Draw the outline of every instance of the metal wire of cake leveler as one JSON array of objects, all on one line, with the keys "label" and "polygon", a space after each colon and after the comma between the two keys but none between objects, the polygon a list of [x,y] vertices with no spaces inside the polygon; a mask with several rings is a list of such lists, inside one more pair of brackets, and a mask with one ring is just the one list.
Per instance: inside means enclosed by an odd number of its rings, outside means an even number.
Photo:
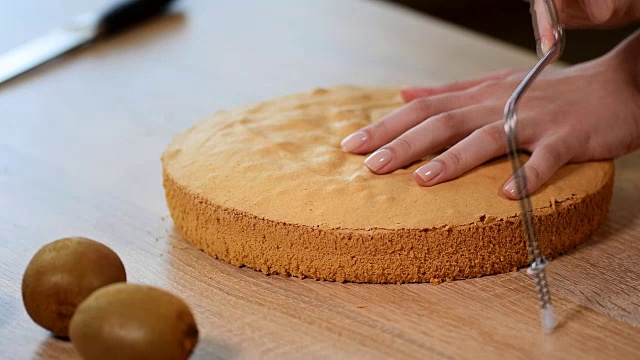
[{"label": "metal wire of cake leveler", "polygon": [[[504,127],[507,139],[508,153],[512,168],[516,189],[521,193],[519,202],[525,229],[530,267],[527,272],[534,276],[541,311],[540,316],[544,332],[550,332],[555,326],[555,320],[550,293],[546,277],[545,268],[547,261],[540,251],[535,230],[532,206],[523,164],[519,156],[519,145],[517,129],[517,119],[516,112],[518,104],[523,95],[546,66],[554,61],[559,57],[563,50],[565,38],[563,29],[560,23],[553,0],[531,0],[531,10],[541,9],[535,6],[535,2],[542,1],[547,14],[549,22],[553,30],[554,42],[530,71],[508,99],[504,111]],[[532,11],[534,26],[537,34],[536,16],[541,16]],[[546,51],[539,45],[539,53]]]}]

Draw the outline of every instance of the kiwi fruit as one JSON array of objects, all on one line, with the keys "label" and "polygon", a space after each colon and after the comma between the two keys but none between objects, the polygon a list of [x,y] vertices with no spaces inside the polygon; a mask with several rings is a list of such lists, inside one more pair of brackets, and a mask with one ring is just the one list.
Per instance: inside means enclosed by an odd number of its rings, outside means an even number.
[{"label": "kiwi fruit", "polygon": [[132,359],[141,360],[179,360],[186,359],[190,356],[198,341],[198,330],[192,312],[185,302],[169,292],[150,286],[121,283],[104,286],[92,294],[78,307],[70,323],[70,337],[74,346],[84,360],[109,360],[113,359],[126,360]]},{"label": "kiwi fruit", "polygon": [[22,297],[27,313],[36,323],[60,337],[68,338],[68,325],[77,306],[88,296],[97,289],[109,284],[126,281],[125,269],[118,255],[106,246],[96,241],[79,237],[72,237],[58,240],[43,246],[33,257],[26,268],[22,282]]}]

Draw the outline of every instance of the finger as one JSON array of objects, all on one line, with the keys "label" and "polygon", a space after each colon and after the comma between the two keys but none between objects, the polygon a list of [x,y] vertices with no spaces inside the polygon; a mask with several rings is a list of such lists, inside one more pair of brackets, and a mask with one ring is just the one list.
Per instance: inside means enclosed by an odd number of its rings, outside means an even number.
[{"label": "finger", "polygon": [[447,111],[451,109],[464,108],[471,102],[478,101],[472,96],[460,92],[441,95],[428,98],[422,98],[416,99],[407,104],[384,117],[377,122],[365,127],[343,139],[340,145],[344,151],[360,154],[364,154],[369,153],[379,148],[425,120],[431,117]]},{"label": "finger", "polygon": [[605,7],[609,1],[592,1],[588,4],[586,4],[582,1],[568,0],[556,0],[556,8],[562,25],[567,28],[584,27],[589,26],[593,27],[597,23],[594,18],[594,11],[600,3],[604,3]]},{"label": "finger", "polygon": [[[530,158],[520,170],[515,174],[520,177],[524,171],[528,193],[530,194],[534,192],[550,179],[557,171],[561,167],[567,163],[571,158],[571,154],[561,141],[550,141],[537,147],[533,152]],[[506,183],[503,189],[504,195],[511,199],[518,199],[527,194],[523,188],[519,188],[516,179],[512,176]]]},{"label": "finger", "polygon": [[501,80],[506,78],[517,72],[516,70],[506,70],[497,72],[485,77],[462,82],[451,83],[440,87],[426,88],[406,88],[401,90],[401,95],[405,102],[409,102],[417,98],[438,95],[453,92],[466,90],[488,81],[497,80]]},{"label": "finger", "polygon": [[435,153],[461,140],[477,129],[486,125],[490,120],[500,116],[502,109],[498,107],[491,107],[478,105],[455,110],[434,116],[407,131],[372,154],[364,161],[368,168],[375,173],[382,174],[390,172],[402,167],[422,158],[426,155]]},{"label": "finger", "polygon": [[547,53],[555,42],[554,30],[551,17],[544,0],[532,0],[531,7],[532,19],[534,31],[537,42],[538,50],[540,55]]},{"label": "finger", "polygon": [[426,164],[422,166],[414,172],[414,178],[421,186],[432,186],[453,179],[478,166],[485,162],[505,153],[506,137],[502,121],[497,121],[478,129],[458,143]]}]

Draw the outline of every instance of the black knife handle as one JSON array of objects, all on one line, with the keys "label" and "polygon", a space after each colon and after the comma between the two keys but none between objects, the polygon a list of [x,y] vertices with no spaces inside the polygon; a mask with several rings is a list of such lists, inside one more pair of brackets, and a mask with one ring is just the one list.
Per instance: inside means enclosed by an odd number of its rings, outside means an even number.
[{"label": "black knife handle", "polygon": [[127,1],[117,4],[110,8],[101,16],[99,26],[101,35],[111,35],[156,16],[161,14],[167,10],[169,6],[174,0],[134,0]]}]

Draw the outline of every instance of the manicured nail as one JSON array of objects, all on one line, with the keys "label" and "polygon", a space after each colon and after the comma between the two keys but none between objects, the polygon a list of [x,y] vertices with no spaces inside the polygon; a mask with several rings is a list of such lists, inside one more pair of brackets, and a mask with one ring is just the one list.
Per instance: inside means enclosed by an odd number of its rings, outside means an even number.
[{"label": "manicured nail", "polygon": [[366,142],[368,138],[366,133],[362,131],[358,131],[351,134],[343,139],[340,144],[342,148],[345,152],[349,152],[353,151],[362,146]]},{"label": "manicured nail", "polygon": [[504,190],[510,194],[515,199],[519,199],[521,195],[521,191],[519,191],[519,190],[515,181],[516,180],[512,180],[504,186]]},{"label": "manicured nail", "polygon": [[551,48],[553,44],[551,41],[548,37],[542,37],[540,47],[541,47],[541,51],[543,55],[547,53]]},{"label": "manicured nail", "polygon": [[443,169],[443,167],[441,163],[437,161],[433,161],[426,164],[419,168],[415,172],[426,184],[433,179],[441,173]]},{"label": "manicured nail", "polygon": [[373,171],[378,171],[391,162],[392,158],[392,154],[390,150],[386,149],[380,149],[375,152],[368,157],[364,161],[366,166]]}]

